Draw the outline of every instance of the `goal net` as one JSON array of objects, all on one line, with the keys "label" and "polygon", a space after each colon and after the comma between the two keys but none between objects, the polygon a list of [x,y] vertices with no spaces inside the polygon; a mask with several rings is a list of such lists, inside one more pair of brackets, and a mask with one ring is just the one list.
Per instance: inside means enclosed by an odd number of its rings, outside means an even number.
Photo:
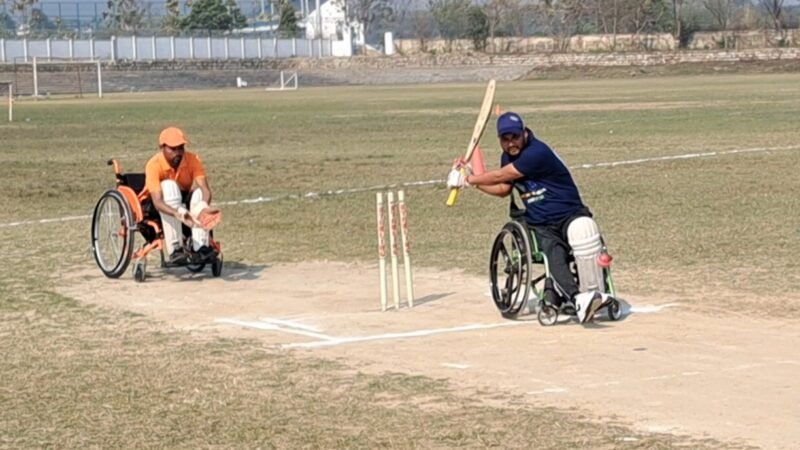
[{"label": "goal net", "polygon": [[297,72],[288,72],[280,71],[280,77],[277,83],[273,85],[266,88],[267,91],[298,90],[298,81]]},{"label": "goal net", "polygon": [[14,66],[14,82],[15,95],[24,96],[28,95],[37,98],[47,97],[51,95],[74,95],[79,97],[92,96],[102,97],[102,69],[99,61],[89,60],[75,60],[51,58],[39,58],[35,57],[28,61],[17,59],[13,62]]}]

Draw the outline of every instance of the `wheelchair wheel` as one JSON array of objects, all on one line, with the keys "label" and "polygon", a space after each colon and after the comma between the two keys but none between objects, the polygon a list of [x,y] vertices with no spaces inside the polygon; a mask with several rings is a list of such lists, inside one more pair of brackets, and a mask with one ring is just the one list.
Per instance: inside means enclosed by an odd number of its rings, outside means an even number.
[{"label": "wheelchair wheel", "polygon": [[622,315],[622,310],[620,302],[615,299],[607,306],[608,316],[609,320],[616,321],[620,319]]},{"label": "wheelchair wheel", "polygon": [[212,263],[212,276],[217,277],[221,276],[223,265],[223,258],[222,253],[219,253]]},{"label": "wheelchair wheel", "polygon": [[520,223],[513,221],[505,224],[503,228],[496,238],[493,245],[490,258],[490,273],[492,297],[497,308],[504,317],[512,317],[517,315],[523,307],[530,292],[532,265],[528,232]]},{"label": "wheelchair wheel", "polygon": [[195,263],[193,264],[187,264],[186,267],[190,272],[195,273],[199,273],[203,271],[206,266],[206,263]]},{"label": "wheelchair wheel", "polygon": [[92,248],[96,263],[103,273],[110,278],[118,278],[124,273],[130,263],[133,251],[135,225],[131,209],[127,202],[121,194],[114,190],[109,190],[102,195],[94,210],[92,225]]},{"label": "wheelchair wheel", "polygon": [[541,326],[550,326],[554,325],[557,321],[559,313],[558,314],[558,309],[551,305],[543,301],[539,303],[539,310],[537,314],[537,319]]},{"label": "wheelchair wheel", "polygon": [[133,268],[133,272],[134,280],[138,282],[144,282],[146,278],[146,261],[144,260],[135,262]]}]

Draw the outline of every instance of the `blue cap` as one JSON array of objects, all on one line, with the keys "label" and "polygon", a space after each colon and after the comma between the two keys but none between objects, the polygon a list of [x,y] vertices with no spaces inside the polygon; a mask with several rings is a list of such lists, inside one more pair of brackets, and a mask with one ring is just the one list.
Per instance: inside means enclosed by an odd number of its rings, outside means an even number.
[{"label": "blue cap", "polygon": [[521,118],[518,114],[511,112],[506,112],[499,117],[497,121],[497,132],[499,137],[505,134],[513,134],[518,136],[524,134],[525,126]]}]

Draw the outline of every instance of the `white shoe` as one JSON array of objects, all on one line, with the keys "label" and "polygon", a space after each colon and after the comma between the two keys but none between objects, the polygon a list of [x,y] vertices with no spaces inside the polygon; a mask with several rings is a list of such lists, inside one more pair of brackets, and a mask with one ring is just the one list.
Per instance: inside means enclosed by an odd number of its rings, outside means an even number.
[{"label": "white shoe", "polygon": [[587,323],[592,321],[596,312],[609,302],[610,296],[601,293],[596,291],[592,291],[575,295],[576,313],[580,323]]}]

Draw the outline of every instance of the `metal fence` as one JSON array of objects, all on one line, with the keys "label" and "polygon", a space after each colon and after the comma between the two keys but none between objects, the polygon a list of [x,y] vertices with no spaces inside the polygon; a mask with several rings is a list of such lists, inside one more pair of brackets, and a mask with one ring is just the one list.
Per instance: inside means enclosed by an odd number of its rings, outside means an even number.
[{"label": "metal fence", "polygon": [[42,58],[80,60],[120,60],[143,61],[196,60],[233,60],[270,58],[352,56],[352,47],[348,41],[337,41],[326,39],[286,39],[255,37],[112,37],[108,39],[46,39],[40,40],[18,39],[12,40],[0,39],[0,64],[16,61],[30,61],[33,57]]}]

